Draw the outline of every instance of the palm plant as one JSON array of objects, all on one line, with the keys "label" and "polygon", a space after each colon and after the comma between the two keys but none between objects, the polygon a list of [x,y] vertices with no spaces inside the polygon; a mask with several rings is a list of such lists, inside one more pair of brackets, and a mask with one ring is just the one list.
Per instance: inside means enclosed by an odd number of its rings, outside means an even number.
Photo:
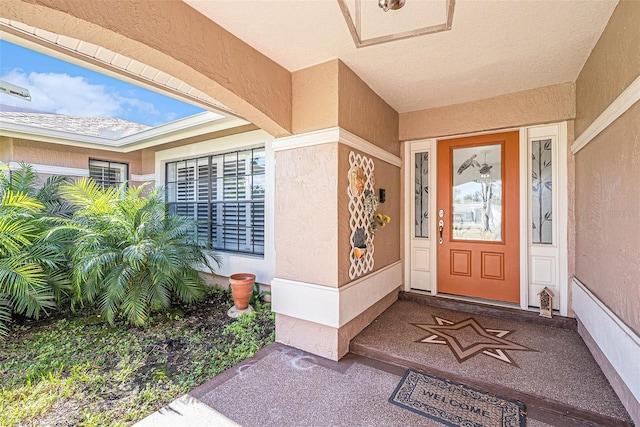
[{"label": "palm plant", "polygon": [[6,165],[0,169],[0,188],[12,191],[16,193],[24,193],[34,198],[43,205],[43,214],[52,217],[70,218],[73,213],[73,207],[65,200],[60,195],[60,186],[71,184],[69,178],[65,176],[55,175],[48,178],[39,186],[39,178],[33,166],[24,162],[20,162],[17,169],[12,170]]},{"label": "palm plant", "polygon": [[10,320],[12,313],[24,314],[29,317],[38,318],[43,310],[55,307],[56,295],[63,291],[65,284],[65,276],[64,271],[65,259],[59,244],[46,235],[42,219],[43,205],[25,193],[2,189],[0,196],[0,337],[6,336],[7,328],[6,323]]},{"label": "palm plant", "polygon": [[66,229],[74,232],[74,243],[69,254],[73,265],[71,278],[76,302],[96,303],[108,322],[113,323],[118,315],[122,314],[132,325],[143,325],[148,318],[150,311],[169,308],[173,296],[186,303],[202,298],[206,284],[195,267],[206,268],[213,273],[212,261],[220,266],[218,255],[199,246],[193,239],[194,224],[182,217],[167,215],[161,193],[158,189],[151,191],[147,197],[140,197],[144,187],[126,188],[124,184],[119,188],[104,188],[91,179],[81,178],[73,185],[62,187],[63,195],[77,211]]},{"label": "palm plant", "polygon": [[33,241],[35,247],[31,250],[37,250],[37,254],[45,251],[48,255],[42,260],[49,268],[47,272],[48,276],[48,284],[52,289],[58,301],[65,292],[67,281],[65,277],[67,268],[66,261],[64,257],[64,249],[70,242],[64,239],[55,239],[45,234],[52,227],[59,223],[61,218],[70,218],[73,213],[73,207],[61,197],[60,187],[71,182],[68,177],[55,175],[48,178],[41,183],[33,166],[20,161],[18,168],[12,169],[7,165],[0,166],[0,191],[9,191],[13,194],[20,194],[29,196],[30,200],[36,200],[41,206],[36,215],[38,219],[37,223],[41,236],[37,241]]}]

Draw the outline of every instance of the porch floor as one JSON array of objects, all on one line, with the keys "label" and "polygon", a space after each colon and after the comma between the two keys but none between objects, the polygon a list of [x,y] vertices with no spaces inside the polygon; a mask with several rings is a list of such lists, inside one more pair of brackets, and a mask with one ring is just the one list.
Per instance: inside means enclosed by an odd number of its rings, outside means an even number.
[{"label": "porch floor", "polygon": [[352,341],[350,349],[352,353],[406,368],[411,368],[465,384],[508,398],[517,399],[526,404],[528,416],[554,425],[599,425],[623,425],[632,422],[628,414],[576,330],[574,320],[565,318],[544,319],[534,313],[499,308],[495,309],[475,304],[453,302],[439,298],[402,293],[400,299],[381,315]]}]

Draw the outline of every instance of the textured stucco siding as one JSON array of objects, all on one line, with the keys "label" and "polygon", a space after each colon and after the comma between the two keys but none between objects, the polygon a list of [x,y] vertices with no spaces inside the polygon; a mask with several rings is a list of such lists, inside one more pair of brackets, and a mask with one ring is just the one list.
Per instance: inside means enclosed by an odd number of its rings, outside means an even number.
[{"label": "textured stucco siding", "polygon": [[574,119],[575,115],[575,83],[564,83],[557,85],[549,86],[466,103],[411,112],[400,114],[400,140],[415,140],[424,138],[466,134],[476,132],[537,124],[557,122]]},{"label": "textured stucco siding", "polygon": [[605,29],[580,73],[576,82],[576,135],[579,136],[640,74],[640,1],[634,0],[622,0],[615,9]]},{"label": "textured stucco siding", "polygon": [[86,148],[21,139],[14,139],[13,148],[13,156],[12,161],[17,162],[22,162],[52,166],[84,169],[88,169],[89,158],[101,160],[125,163],[129,164],[129,174],[141,174],[141,158],[140,151],[128,153],[120,153],[112,151],[91,149]]},{"label": "textured stucco siding", "polygon": [[361,79],[348,67],[343,63],[339,61],[339,123],[340,127],[397,156],[400,156],[400,145],[398,141],[399,118],[398,113],[381,98]]},{"label": "textured stucco siding", "polygon": [[[637,186],[640,181],[640,103],[635,104],[575,155],[576,182],[576,276],[582,282],[634,331],[640,334],[640,288],[637,283],[640,272],[640,193]],[[576,82],[576,112],[575,130],[577,138],[640,74],[640,32],[637,27],[640,20],[640,2],[624,0],[618,4],[598,42],[594,48]]]},{"label": "textured stucco siding", "polygon": [[640,191],[638,187],[640,180],[640,102],[636,104],[588,145],[576,154],[576,277],[624,322],[640,336],[640,286],[638,280],[640,276]]},{"label": "textured stucco siding", "polygon": [[334,127],[338,125],[338,59],[297,71],[292,74],[292,129],[294,134],[298,134],[316,130]]},{"label": "textured stucco siding", "polygon": [[275,230],[276,254],[276,276],[280,278],[334,287],[338,287],[337,245],[338,233],[337,184],[338,176],[338,142],[334,143],[276,152]]}]

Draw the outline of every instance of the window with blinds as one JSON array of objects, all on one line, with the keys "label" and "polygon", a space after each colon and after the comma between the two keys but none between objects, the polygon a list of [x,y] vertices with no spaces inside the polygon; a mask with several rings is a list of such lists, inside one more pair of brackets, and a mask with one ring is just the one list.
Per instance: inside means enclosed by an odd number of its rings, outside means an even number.
[{"label": "window with blinds", "polygon": [[252,149],[166,163],[166,199],[170,213],[196,219],[198,226],[197,235],[200,242],[216,250],[260,255],[264,255],[265,193],[265,148]]},{"label": "window with blinds", "polygon": [[118,187],[124,182],[128,180],[128,164],[112,162],[94,159],[89,159],[89,176],[99,184],[105,187]]}]

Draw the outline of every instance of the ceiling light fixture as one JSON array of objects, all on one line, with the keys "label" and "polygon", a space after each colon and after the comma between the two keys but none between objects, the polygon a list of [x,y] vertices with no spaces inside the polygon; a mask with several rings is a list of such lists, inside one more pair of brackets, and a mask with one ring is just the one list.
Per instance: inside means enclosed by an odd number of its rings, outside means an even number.
[{"label": "ceiling light fixture", "polygon": [[378,6],[381,8],[386,12],[389,10],[397,10],[403,7],[406,1],[407,0],[379,0]]},{"label": "ceiling light fixture", "polygon": [[[443,0],[417,1],[406,2],[406,0],[337,0],[355,44],[357,48],[375,45],[450,30],[452,26],[453,15],[456,0]],[[398,10],[404,7],[402,12],[388,15],[380,13],[380,8],[386,12],[390,10]]]}]

